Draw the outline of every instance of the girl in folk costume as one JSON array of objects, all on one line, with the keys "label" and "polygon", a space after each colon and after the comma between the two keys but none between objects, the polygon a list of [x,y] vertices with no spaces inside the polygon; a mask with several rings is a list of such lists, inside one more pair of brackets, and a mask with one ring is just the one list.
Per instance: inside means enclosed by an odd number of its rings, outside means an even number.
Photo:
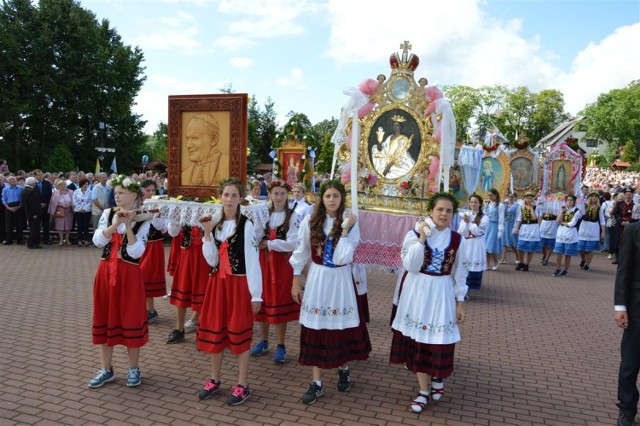
[{"label": "girl in folk costume", "polygon": [[[556,244],[553,251],[557,255],[556,262],[557,268],[552,276],[557,277],[566,277],[571,261],[571,257],[578,256],[578,233],[577,224],[582,215],[581,211],[576,205],[576,196],[571,194],[566,196],[566,206],[563,206],[561,214],[558,216],[557,221],[559,225],[556,237]],[[561,269],[563,257],[564,257],[564,269]]]},{"label": "girl in folk costume", "polygon": [[205,217],[201,219],[204,230],[203,254],[211,268],[197,334],[197,349],[211,354],[211,378],[205,382],[204,387],[197,393],[200,399],[208,399],[221,388],[221,370],[224,348],[230,348],[231,352],[238,357],[238,381],[227,401],[228,405],[239,405],[249,398],[251,391],[248,385],[248,375],[249,353],[253,332],[254,316],[260,311],[262,299],[262,277],[260,269],[257,240],[253,222],[240,212],[240,203],[244,196],[244,186],[241,181],[231,178],[220,183],[220,187],[223,210],[212,217]]},{"label": "girl in folk costume", "polygon": [[511,248],[516,256],[516,263],[518,263],[518,257],[517,244],[518,236],[513,233],[517,211],[520,207],[517,201],[517,194],[511,192],[504,204],[505,208],[505,223],[502,242],[503,244],[503,252],[500,263],[506,263],[507,248]]},{"label": "girl in folk costume", "polygon": [[[297,247],[290,259],[294,274],[291,291],[294,301],[301,304],[300,318],[301,328],[299,364],[312,366],[312,382],[302,398],[303,403],[312,404],[324,394],[325,388],[322,382],[322,369],[338,367],[337,391],[346,392],[351,386],[348,361],[368,359],[371,347],[366,324],[361,315],[351,265],[360,238],[354,215],[345,215],[345,189],[339,180],[325,180],[320,187],[319,197],[312,214],[301,222]],[[301,272],[310,259],[311,261],[305,287],[301,286]]]},{"label": "girl in folk costume", "polygon": [[555,247],[558,224],[556,211],[551,210],[543,204],[538,207],[537,213],[539,222],[541,245],[543,255],[541,261],[542,265],[546,266],[547,265]]},{"label": "girl in folk costume", "polygon": [[112,365],[113,347],[118,344],[127,347],[130,367],[128,373],[127,386],[134,387],[141,384],[141,375],[138,366],[140,347],[148,342],[148,330],[145,303],[145,293],[142,273],[139,264],[140,259],[144,252],[150,225],[147,221],[136,222],[134,209],[140,201],[140,186],[129,178],[121,175],[111,180],[117,208],[105,209],[99,221],[98,229],[94,232],[93,241],[96,247],[104,247],[101,260],[94,280],[92,342],[101,346],[101,355],[102,367],[89,383],[89,388],[100,388],[106,383],[116,380]]},{"label": "girl in folk costume", "polygon": [[[155,322],[159,317],[154,305],[154,298],[164,296],[166,292],[165,263],[164,245],[163,241],[165,233],[167,229],[166,220],[160,218],[157,212],[151,220],[146,249],[140,261],[140,267],[142,271],[145,289],[146,298],[147,316],[148,323]],[[156,183],[152,180],[146,180],[141,183],[142,193],[142,200],[150,199],[155,194],[156,188]]]},{"label": "girl in folk costume", "polygon": [[251,355],[260,356],[268,350],[269,324],[275,325],[277,346],[275,351],[273,360],[277,363],[284,363],[286,359],[285,339],[287,323],[299,319],[300,305],[293,300],[291,293],[291,286],[293,278],[293,270],[288,261],[297,244],[299,224],[298,216],[288,205],[288,193],[290,189],[289,185],[281,180],[273,180],[268,188],[271,201],[270,214],[270,219],[264,232],[260,229],[259,234],[260,266],[262,272],[263,292],[264,303],[262,309],[256,317],[256,321],[260,322],[261,339],[251,351]]},{"label": "girl in folk costume", "polygon": [[605,219],[603,210],[600,208],[599,195],[597,192],[591,192],[588,197],[584,207],[584,214],[582,217],[582,221],[579,227],[578,238],[578,248],[581,259],[580,267],[586,271],[590,270],[590,265],[593,255],[593,251],[600,251],[600,241],[604,239],[605,233]]},{"label": "girl in folk costume", "polygon": [[500,197],[499,193],[495,188],[491,188],[488,193],[489,201],[486,205],[484,212],[489,220],[485,235],[486,247],[486,263],[487,267],[494,271],[498,269],[498,255],[502,253],[502,241],[504,229],[504,205],[500,203]]},{"label": "girl in folk costume", "polygon": [[[519,271],[528,271],[534,253],[541,251],[540,229],[536,212],[533,200],[534,200],[535,194],[529,192],[524,195],[524,204],[518,209],[516,217],[516,223],[514,227],[513,233],[518,235],[518,243],[517,248],[519,255],[519,262],[515,269]],[[526,263],[525,260],[525,252],[526,254]]]},{"label": "girl in folk costume", "polygon": [[481,207],[483,200],[479,195],[474,194],[469,197],[468,204],[469,210],[462,215],[462,219],[458,228],[458,232],[464,239],[468,240],[463,249],[461,256],[468,273],[466,284],[471,289],[481,289],[483,271],[486,270],[486,244],[484,236],[486,232],[489,221],[489,217],[482,212]]},{"label": "girl in folk costume", "polygon": [[[390,363],[405,363],[406,368],[416,373],[420,391],[410,405],[412,412],[421,413],[430,399],[439,400],[444,393],[444,379],[452,374],[455,345],[460,339],[458,324],[463,322],[465,317],[464,300],[468,290],[466,283],[467,271],[464,262],[465,245],[470,244],[475,238],[466,239],[458,233],[450,230],[451,220],[456,211],[457,201],[450,193],[439,192],[430,198],[428,205],[428,210],[435,227],[431,228],[422,221],[405,236],[402,247],[402,263],[406,270],[397,299],[397,311],[392,321],[393,337],[390,356]],[[465,222],[465,232],[469,232],[469,222]],[[429,388],[429,376],[433,379]]]},{"label": "girl in folk costume", "polygon": [[[167,344],[174,344],[184,340],[185,334],[196,331],[200,311],[202,307],[209,270],[207,263],[202,254],[202,231],[200,227],[187,225],[181,226],[170,222],[167,227],[169,235],[181,242],[179,256],[177,263],[169,299],[171,304],[177,307],[176,327],[167,338]],[[192,310],[192,317],[185,323],[186,310],[190,306]]]}]

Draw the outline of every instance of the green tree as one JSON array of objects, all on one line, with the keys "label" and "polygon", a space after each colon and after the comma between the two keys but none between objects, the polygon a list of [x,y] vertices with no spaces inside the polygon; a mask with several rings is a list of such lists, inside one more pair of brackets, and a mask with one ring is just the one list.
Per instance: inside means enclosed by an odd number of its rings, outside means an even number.
[{"label": "green tree", "polygon": [[586,131],[587,137],[596,138],[607,142],[614,153],[628,141],[640,142],[640,80],[634,80],[625,88],[612,90],[599,96],[596,102],[589,105],[578,115],[584,117],[580,127]]},{"label": "green tree", "polygon": [[527,124],[523,129],[527,133],[527,138],[532,145],[550,133],[554,129],[563,122],[569,119],[569,115],[564,110],[565,103],[563,94],[559,90],[552,89],[548,90],[544,90],[534,95],[534,107]]},{"label": "green tree", "polygon": [[332,165],[333,153],[334,149],[334,145],[331,140],[332,133],[326,133],[324,137],[322,145],[321,145],[319,154],[317,156],[315,164],[317,173],[330,173]]},{"label": "green tree", "polygon": [[[124,170],[139,160],[145,139],[142,129],[145,123],[131,109],[144,80],[142,64],[143,54],[139,49],[126,46],[107,20],[98,21],[93,13],[83,8],[75,0],[41,0],[36,4],[23,0],[6,0],[0,12],[0,22],[3,33],[0,39],[0,50],[3,56],[0,61],[0,106],[0,121],[6,129],[5,137],[13,143],[14,148],[8,156],[16,166],[39,167],[54,147],[65,144],[76,160],[75,167],[91,171],[95,162],[96,148],[103,140],[102,135],[94,139],[93,132],[100,122],[106,123],[113,139],[105,139],[109,147],[116,148],[119,162]],[[14,100],[17,93],[21,101]]]},{"label": "green tree", "polygon": [[450,101],[456,122],[457,136],[457,140],[463,142],[467,141],[470,137],[470,121],[479,109],[481,104],[480,95],[477,89],[468,86],[459,85],[455,86],[443,86],[443,92]]},{"label": "green tree", "polygon": [[69,171],[74,169],[75,163],[74,157],[69,149],[66,145],[58,145],[54,147],[51,153],[47,158],[45,165],[46,170],[55,171]]},{"label": "green tree", "polygon": [[147,138],[146,146],[150,159],[153,160],[160,161],[166,164],[168,159],[168,127],[166,123],[160,121],[157,128],[152,135]]},{"label": "green tree", "polygon": [[639,158],[638,157],[638,149],[637,145],[634,141],[630,140],[624,145],[621,161],[629,162],[630,164],[634,164],[638,162]]}]

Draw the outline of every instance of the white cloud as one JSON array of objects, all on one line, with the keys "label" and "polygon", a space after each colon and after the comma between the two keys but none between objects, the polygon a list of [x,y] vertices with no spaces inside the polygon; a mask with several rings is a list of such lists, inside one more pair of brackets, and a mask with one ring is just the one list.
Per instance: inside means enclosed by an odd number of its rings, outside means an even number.
[{"label": "white cloud", "polygon": [[196,17],[186,12],[179,11],[173,16],[166,16],[144,22],[144,25],[150,30],[146,31],[141,31],[142,34],[137,37],[134,43],[144,49],[155,50],[170,50],[174,49],[190,55],[200,53],[203,49],[202,45],[198,39],[200,32],[197,25]]},{"label": "white cloud", "polygon": [[640,78],[640,56],[632,46],[637,45],[640,38],[640,22],[633,25],[621,27],[599,42],[590,44],[577,55],[572,65],[571,71],[558,79],[561,91],[565,94],[566,108],[569,112],[576,114],[588,104],[596,101],[599,94],[606,93],[615,88],[624,88],[632,81]]},{"label": "white cloud", "polygon": [[[483,0],[453,0],[438,3],[426,2],[415,3],[404,0],[394,1],[394,9],[403,12],[390,16],[374,7],[365,7],[368,2],[361,0],[353,1],[329,0],[328,7],[331,30],[325,54],[341,66],[348,67],[352,64],[367,63],[387,64],[388,55],[393,52],[400,52],[399,45],[404,39],[412,42],[412,52],[418,55],[421,63],[416,72],[416,79],[425,75],[434,84],[463,84],[475,87],[486,85],[526,86],[532,90],[557,89],[564,93],[567,111],[574,114],[588,103],[595,101],[599,94],[615,88],[625,87],[629,82],[640,77],[640,57],[632,47],[640,41],[640,24],[620,28],[600,42],[590,44],[576,56],[571,70],[562,71],[552,63],[558,58],[555,52],[545,50],[538,34],[527,40],[521,35],[522,23],[519,19],[500,21],[483,12]],[[389,68],[379,70],[388,74]]]},{"label": "white cloud", "polygon": [[225,35],[218,38],[213,43],[214,47],[225,48],[231,50],[236,50],[253,44],[256,40],[300,35],[306,32],[304,25],[299,22],[302,15],[318,10],[319,6],[303,0],[221,0],[216,11],[221,14],[226,14],[238,18],[228,22],[224,30]]},{"label": "white cloud", "polygon": [[289,71],[288,76],[280,77],[276,80],[279,86],[284,87],[289,87],[294,88],[300,90],[306,90],[308,87],[304,80],[304,73],[302,69],[298,68],[294,68]]},{"label": "white cloud", "polygon": [[150,78],[152,85],[163,88],[168,93],[188,93],[203,92],[208,85],[200,81],[186,81],[170,76],[156,74],[152,74]]},{"label": "white cloud", "polygon": [[230,59],[230,61],[231,65],[235,67],[240,69],[249,67],[253,62],[253,60],[249,58],[235,57]]}]

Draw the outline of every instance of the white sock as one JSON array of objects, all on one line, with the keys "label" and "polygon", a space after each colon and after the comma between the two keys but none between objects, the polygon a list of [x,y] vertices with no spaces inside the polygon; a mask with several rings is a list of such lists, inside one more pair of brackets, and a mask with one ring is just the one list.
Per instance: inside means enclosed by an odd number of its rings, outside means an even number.
[{"label": "white sock", "polygon": [[313,381],[317,386],[322,387],[322,381],[320,380],[315,380]]}]

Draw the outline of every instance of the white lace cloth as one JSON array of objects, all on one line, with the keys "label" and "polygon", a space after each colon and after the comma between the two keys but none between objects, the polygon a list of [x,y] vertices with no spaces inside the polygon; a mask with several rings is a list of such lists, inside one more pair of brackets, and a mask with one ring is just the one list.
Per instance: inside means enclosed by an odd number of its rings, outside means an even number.
[{"label": "white lace cloth", "polygon": [[[158,209],[160,213],[161,217],[165,218],[171,222],[182,225],[199,226],[199,220],[202,216],[209,215],[213,216],[214,213],[222,209],[222,204],[192,202],[188,201],[168,200],[156,200],[152,199],[144,201],[144,206],[149,209]],[[269,213],[266,203],[256,204],[257,205],[241,206],[241,212],[253,221],[254,227],[264,229],[265,225],[269,220]]]}]

